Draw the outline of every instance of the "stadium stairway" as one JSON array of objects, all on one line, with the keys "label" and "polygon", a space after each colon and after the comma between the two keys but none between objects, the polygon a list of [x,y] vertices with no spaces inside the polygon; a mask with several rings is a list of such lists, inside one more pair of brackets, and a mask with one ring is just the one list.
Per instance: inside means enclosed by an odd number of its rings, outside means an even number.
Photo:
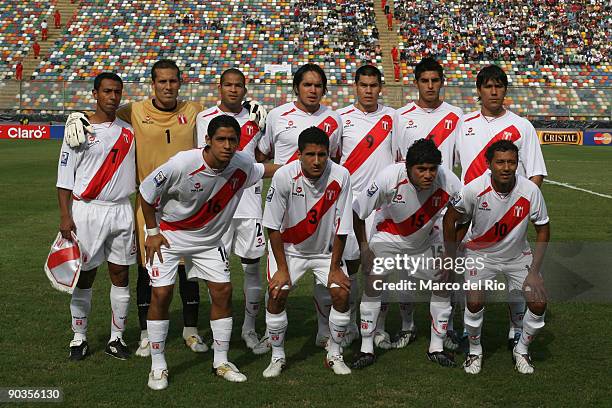
[{"label": "stadium stairway", "polygon": [[[395,85],[393,63],[391,53],[392,48],[398,45],[399,39],[397,32],[397,26],[398,22],[394,18],[394,29],[391,31],[387,30],[387,20],[383,9],[381,0],[375,0],[376,25],[379,32],[379,43],[381,48],[382,56],[383,71],[385,74],[385,82],[387,86],[391,86]],[[393,1],[390,0],[386,3],[393,5]]]},{"label": "stadium stairway", "polygon": [[38,59],[34,59],[34,54],[31,48],[23,62],[23,78],[27,80],[31,78],[32,74],[43,59],[44,60],[49,54],[49,50],[55,48],[55,41],[61,38],[63,32],[74,16],[79,7],[79,3],[72,4],[70,0],[57,0],[55,7],[60,11],[61,17],[61,28],[57,29],[55,28],[52,15],[47,21],[48,23],[48,37],[47,41],[43,41],[38,37],[40,48],[41,46],[40,56]]}]

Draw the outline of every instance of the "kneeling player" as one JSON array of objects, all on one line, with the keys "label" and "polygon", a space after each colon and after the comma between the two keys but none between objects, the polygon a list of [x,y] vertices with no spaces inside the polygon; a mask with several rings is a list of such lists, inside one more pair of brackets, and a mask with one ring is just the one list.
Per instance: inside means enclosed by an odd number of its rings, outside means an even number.
[{"label": "kneeling player", "polygon": [[[537,185],[516,173],[519,161],[518,147],[510,141],[502,140],[492,144],[486,151],[486,160],[490,170],[463,187],[460,193],[451,200],[451,205],[444,218],[444,232],[447,255],[455,258],[456,252],[455,232],[457,223],[470,224],[465,240],[466,258],[480,259],[484,267],[466,272],[465,281],[475,283],[493,280],[497,273],[505,274],[510,290],[522,290],[528,307],[523,320],[523,333],[512,351],[516,370],[523,374],[532,374],[534,370],[527,348],[537,333],[544,325],[544,317],[546,306],[546,296],[540,270],[549,238],[549,220],[544,199]],[[469,353],[464,364],[464,370],[471,374],[477,374],[481,371],[483,356],[481,337],[484,309],[484,290],[467,290],[467,305],[464,317],[464,323],[468,333]],[[526,239],[529,220],[534,224],[537,233],[534,256]]]},{"label": "kneeling player", "polygon": [[277,377],[285,366],[284,340],[288,322],[285,307],[290,288],[301,278],[308,269],[312,269],[315,276],[316,285],[326,285],[333,300],[329,318],[331,340],[325,362],[336,374],[350,374],[350,370],[344,362],[341,352],[341,342],[345,335],[350,318],[348,301],[350,282],[341,260],[347,235],[352,228],[351,209],[351,188],[349,171],[329,160],[329,140],[325,132],[319,128],[311,127],[301,132],[298,139],[298,159],[282,167],[273,178],[266,199],[263,222],[269,233],[270,246],[267,271],[269,286],[269,297],[266,314],[266,323],[272,349],[271,364],[263,371],[263,377]]},{"label": "kneeling player", "polygon": [[[232,328],[231,305],[232,287],[230,281],[229,260],[221,238],[229,226],[244,190],[255,184],[264,176],[269,177],[278,166],[255,164],[249,155],[236,151],[239,144],[240,127],[235,119],[225,114],[211,120],[207,129],[206,148],[180,152],[150,174],[140,186],[141,202],[147,227],[147,236],[145,244],[148,267],[153,289],[147,324],[151,347],[152,366],[147,385],[154,390],[165,389],[168,384],[168,374],[164,351],[169,324],[169,308],[180,258],[184,258],[189,279],[201,279],[206,281],[211,299],[210,323],[212,331],[214,355],[213,372],[229,381],[242,383],[246,378],[227,357]],[[158,227],[155,211],[158,210],[161,221]]]},{"label": "kneeling player", "polygon": [[128,198],[135,191],[134,134],[131,126],[116,117],[116,111],[121,101],[123,84],[119,76],[107,72],[97,76],[94,81],[93,95],[96,100],[96,112],[89,119],[95,130],[86,143],[72,150],[64,140],[59,161],[57,186],[61,217],[60,230],[64,239],[71,239],[71,231],[76,231],[84,256],[81,274],[70,303],[74,336],[70,344],[70,360],[82,360],[87,356],[89,349],[86,335],[92,295],[92,286],[98,266],[106,260],[112,285],[110,292],[112,314],[110,339],[104,352],[123,361],[131,354],[122,338],[127,317],[129,302],[128,271],[130,265],[136,263],[136,248],[134,230],[133,211]]},{"label": "kneeling player", "polygon": [[[376,177],[373,183],[356,198],[353,204],[355,233],[362,253],[362,259],[369,263],[372,259],[371,250],[378,258],[393,258],[399,254],[432,262],[434,258],[432,235],[432,229],[452,195],[460,190],[460,181],[453,173],[440,166],[441,162],[441,154],[432,140],[419,139],[407,151],[405,164],[399,163],[388,166]],[[372,274],[370,265],[363,265],[366,276],[366,286],[360,307],[362,344],[360,353],[351,368],[363,368],[375,362],[373,343],[376,324],[381,307],[381,296],[375,289],[380,288],[374,281],[383,279],[383,274]],[[430,309],[432,322],[430,344],[427,356],[430,360],[444,366],[454,366],[453,356],[443,351],[443,344],[451,311],[450,296],[449,291],[432,291]],[[432,281],[438,279],[432,264],[429,268],[421,266],[415,270],[401,272],[409,272],[408,278]],[[374,225],[369,244],[365,232],[365,219],[376,210]],[[412,297],[409,291],[398,295],[408,298]]]}]

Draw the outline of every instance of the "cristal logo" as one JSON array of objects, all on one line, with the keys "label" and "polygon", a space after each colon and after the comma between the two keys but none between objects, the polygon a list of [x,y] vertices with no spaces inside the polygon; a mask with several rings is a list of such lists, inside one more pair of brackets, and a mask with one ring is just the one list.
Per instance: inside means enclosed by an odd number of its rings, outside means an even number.
[{"label": "cristal logo", "polygon": [[9,138],[16,139],[42,139],[45,135],[45,127],[41,126],[34,127],[12,127],[8,128],[8,134]]}]

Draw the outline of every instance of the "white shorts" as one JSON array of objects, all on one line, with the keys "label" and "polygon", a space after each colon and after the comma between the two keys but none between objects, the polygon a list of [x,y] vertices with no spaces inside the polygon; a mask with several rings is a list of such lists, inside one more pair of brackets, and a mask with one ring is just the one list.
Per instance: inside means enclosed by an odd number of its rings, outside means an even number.
[{"label": "white shorts", "polygon": [[533,257],[531,253],[523,253],[517,258],[513,260],[504,262],[495,261],[485,258],[478,254],[470,251],[466,251],[466,258],[480,258],[484,267],[471,269],[465,272],[465,280],[469,282],[477,282],[483,280],[495,281],[497,274],[503,274],[506,278],[508,285],[508,291],[517,290],[522,291],[523,284],[528,274],[528,269],[531,265]]},{"label": "white shorts", "polygon": [[[343,254],[343,260],[360,260],[360,252],[359,247],[356,236],[352,230],[347,236],[345,247]],[[366,236],[369,240],[374,222],[375,212],[373,212],[366,218],[365,222],[366,232]]]},{"label": "white shorts", "polygon": [[[289,255],[286,254],[286,258],[292,287],[294,287],[297,282],[304,274],[307,270],[312,269],[315,279],[315,284],[319,284],[327,287],[331,261],[331,256],[322,255],[321,257],[313,258],[302,258]],[[269,247],[266,271],[267,281],[269,282],[277,271],[277,264],[272,251]],[[348,275],[345,264],[341,267],[345,275]],[[332,284],[331,287],[339,287],[335,284]]]},{"label": "white shorts", "polygon": [[82,270],[87,271],[100,266],[105,260],[118,265],[131,265],[136,263],[136,246],[133,210],[127,198],[124,202],[118,203],[93,200],[89,201],[73,200],[72,205],[72,217],[76,226],[76,233],[81,245],[83,253],[83,261]]},{"label": "white shorts", "polygon": [[[378,261],[383,271],[376,271],[376,260],[373,268],[373,275],[387,276],[397,271],[400,279],[410,279],[431,280],[435,281],[439,279],[436,276],[439,270],[436,266],[442,266],[434,263],[434,248],[430,247],[425,252],[404,257],[404,254],[400,254],[401,258],[401,262],[398,269],[396,267],[389,269],[384,267],[383,261]],[[375,253],[376,258],[380,259],[391,258],[395,260],[398,252],[382,252],[380,253]]]},{"label": "white shorts", "polygon": [[157,254],[154,255],[154,260],[152,266],[147,263],[147,268],[151,282],[152,287],[159,287],[172,285],[176,282],[177,270],[181,260],[184,260],[188,280],[194,280],[198,279],[218,283],[223,283],[230,282],[230,271],[228,254],[224,245],[217,247],[205,247],[199,246],[194,242],[190,245],[184,245],[186,244],[184,235],[179,231],[164,231],[162,233],[169,242],[170,249],[162,245],[161,250],[164,263],[159,262]]},{"label": "white shorts", "polygon": [[265,254],[266,242],[263,230],[261,219],[248,219],[236,218],[231,221],[230,227],[227,232],[223,235],[222,240],[228,253],[233,253],[241,258],[250,259],[256,259],[261,257]]}]

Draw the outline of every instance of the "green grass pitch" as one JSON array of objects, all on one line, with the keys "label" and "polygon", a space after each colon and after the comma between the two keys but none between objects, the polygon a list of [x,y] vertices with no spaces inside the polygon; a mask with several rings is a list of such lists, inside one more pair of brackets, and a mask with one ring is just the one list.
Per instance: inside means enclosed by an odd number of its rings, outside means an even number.
[{"label": "green grass pitch", "polygon": [[[133,357],[127,361],[118,361],[102,353],[109,334],[109,281],[104,268],[98,272],[89,327],[89,341],[93,354],[83,362],[71,363],[67,359],[70,338],[69,296],[53,290],[47,282],[42,266],[59,223],[55,184],[59,142],[1,141],[0,146],[0,223],[1,227],[0,274],[2,284],[0,306],[3,311],[0,326],[0,387],[62,387],[65,406],[137,406],[363,406],[378,407],[401,406],[610,406],[612,399],[611,377],[612,329],[610,304],[584,303],[552,303],[549,308],[546,326],[531,347],[537,372],[531,376],[521,376],[513,370],[510,353],[506,349],[507,314],[505,305],[493,304],[487,308],[483,333],[485,359],[482,374],[470,377],[460,369],[443,369],[425,359],[429,335],[428,305],[417,304],[416,315],[420,338],[406,349],[381,352],[376,365],[348,376],[335,376],[323,367],[324,351],[314,346],[316,320],[311,296],[312,278],[305,277],[288,302],[289,326],[286,343],[288,367],[279,379],[266,380],[260,375],[269,362],[269,355],[255,356],[246,351],[239,335],[243,312],[240,265],[233,259],[234,305],[234,333],[229,357],[249,377],[245,384],[231,384],[211,375],[212,353],[196,355],[185,348],[181,339],[182,321],[178,292],[172,305],[170,331],[167,347],[171,386],[163,392],[152,392],[145,386],[151,360]],[[543,188],[551,219],[553,241],[612,241],[612,200],[545,183]],[[606,194],[612,194],[612,149],[594,147],[544,146],[550,179]],[[135,299],[136,276],[134,267],[130,275],[132,298],[126,339],[133,351],[139,336]],[[203,292],[199,326],[206,339],[210,343],[207,295]],[[397,306],[393,304],[387,320],[388,330],[393,334],[400,324]],[[352,349],[345,352],[345,358],[350,361],[358,346],[356,341]],[[257,330],[264,331],[264,316],[260,313]]]}]

